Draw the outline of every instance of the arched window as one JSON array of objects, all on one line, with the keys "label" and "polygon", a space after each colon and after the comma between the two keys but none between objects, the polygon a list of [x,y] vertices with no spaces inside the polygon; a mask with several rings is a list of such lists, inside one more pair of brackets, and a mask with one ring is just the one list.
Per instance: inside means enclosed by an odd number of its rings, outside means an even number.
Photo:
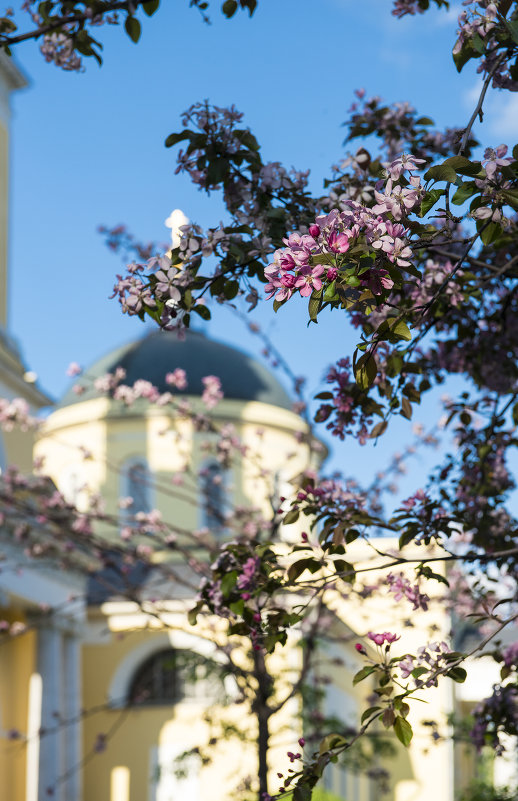
[{"label": "arched window", "polygon": [[203,467],[200,471],[201,513],[201,525],[207,528],[211,531],[222,529],[225,523],[225,479],[224,472],[221,466],[218,462],[210,462]]},{"label": "arched window", "polygon": [[171,648],[158,651],[146,659],[136,671],[130,684],[127,702],[131,705],[150,705],[169,704],[177,702],[183,697],[183,679],[178,652]]},{"label": "arched window", "polygon": [[128,512],[132,517],[139,512],[148,512],[152,509],[151,498],[151,479],[148,467],[144,459],[138,458],[128,461],[124,467],[122,475],[122,495],[133,499],[133,504],[128,508]]}]

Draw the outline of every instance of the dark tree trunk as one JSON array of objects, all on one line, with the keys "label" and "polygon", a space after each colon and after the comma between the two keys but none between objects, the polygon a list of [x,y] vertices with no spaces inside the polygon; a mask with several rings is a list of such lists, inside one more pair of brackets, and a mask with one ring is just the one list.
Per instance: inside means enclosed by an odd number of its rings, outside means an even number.
[{"label": "dark tree trunk", "polygon": [[269,720],[271,713],[268,703],[272,687],[272,680],[267,670],[263,652],[257,651],[254,655],[254,673],[257,684],[256,697],[253,704],[253,710],[257,718],[258,728],[258,739],[257,743],[258,763],[259,795],[259,801],[263,801],[263,795],[268,793],[268,769],[269,727]]}]

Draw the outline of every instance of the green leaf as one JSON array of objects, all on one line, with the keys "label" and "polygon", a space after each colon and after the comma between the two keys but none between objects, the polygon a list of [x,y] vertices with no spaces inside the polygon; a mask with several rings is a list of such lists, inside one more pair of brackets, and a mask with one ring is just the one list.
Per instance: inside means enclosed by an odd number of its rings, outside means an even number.
[{"label": "green leaf", "polygon": [[207,306],[200,304],[193,307],[191,311],[196,312],[202,319],[207,320],[211,320],[211,313]]},{"label": "green leaf", "polygon": [[485,41],[478,33],[474,33],[471,37],[471,45],[473,49],[477,55],[482,55],[485,49]]},{"label": "green leaf", "polygon": [[173,133],[168,136],[165,141],[165,146],[170,147],[184,140],[191,138],[191,131],[185,130],[179,133]]},{"label": "green leaf", "polygon": [[323,296],[325,301],[331,300],[335,297],[336,293],[336,281],[332,281],[326,288]]},{"label": "green leaf", "polygon": [[394,725],[396,716],[394,711],[391,707],[387,707],[383,713],[381,717],[383,725],[388,729]]},{"label": "green leaf", "polygon": [[376,424],[371,431],[369,436],[372,440],[380,436],[384,433],[388,426],[388,422],[385,420]]},{"label": "green leaf", "polygon": [[238,574],[236,570],[233,570],[223,576],[220,586],[224,598],[228,597],[234,588],[237,582]]},{"label": "green leaf", "polygon": [[295,523],[299,518],[299,514],[300,514],[298,509],[292,509],[288,511],[283,520],[283,525],[289,525]]},{"label": "green leaf", "polygon": [[364,353],[356,364],[355,371],[355,376],[356,382],[360,388],[366,391],[373,383],[376,378],[378,370],[377,364],[374,356],[370,353]]},{"label": "green leaf", "polygon": [[244,146],[251,150],[255,152],[259,151],[260,147],[256,138],[249,129],[242,129],[234,131],[234,134]]},{"label": "green leaf", "polygon": [[417,679],[418,678],[422,675],[428,673],[428,669],[423,667],[418,667],[420,668],[415,668],[411,673],[412,677]]},{"label": "green leaf", "polygon": [[249,15],[252,16],[256,8],[257,4],[257,0],[240,0],[241,7],[243,8],[247,8],[249,12]]},{"label": "green leaf", "polygon": [[502,194],[507,203],[515,210],[518,210],[518,190],[507,190],[502,192]]},{"label": "green leaf", "polygon": [[440,583],[442,583],[449,587],[450,586],[448,580],[442,575],[433,571],[429,566],[421,564],[418,569],[418,575],[422,576],[430,580],[434,580]]},{"label": "green leaf", "polygon": [[286,303],[286,299],[282,300],[278,300],[276,297],[273,302],[273,308],[274,312],[277,312],[279,308],[280,308]]},{"label": "green leaf", "polygon": [[291,581],[295,581],[305,570],[309,570],[313,574],[320,570],[322,566],[319,562],[311,557],[309,557],[297,561],[290,566],[288,570],[288,579]]},{"label": "green leaf", "polygon": [[239,282],[235,280],[227,281],[224,287],[223,292],[224,297],[228,300],[230,300],[236,297],[238,293],[239,289]]},{"label": "green leaf", "polygon": [[238,8],[238,4],[237,0],[225,0],[222,6],[222,12],[227,16],[225,17],[230,18],[234,15]]},{"label": "green leaf", "polygon": [[514,42],[518,45],[518,20],[508,21],[506,19],[505,23]]},{"label": "green leaf", "polygon": [[314,290],[312,294],[309,299],[308,306],[308,310],[309,316],[311,321],[317,322],[317,318],[319,310],[320,310],[322,290]]},{"label": "green leaf", "polygon": [[482,241],[486,246],[498,239],[502,232],[501,226],[497,223],[491,222],[485,226],[481,232],[480,237]]},{"label": "green leaf", "polygon": [[445,195],[445,189],[433,189],[426,192],[422,201],[420,209],[419,216],[422,217],[426,215],[440,198],[441,196]]},{"label": "green leaf", "polygon": [[435,124],[434,123],[434,122],[431,118],[424,116],[417,119],[416,122],[417,125],[422,125],[426,126]]},{"label": "green leaf", "polygon": [[513,406],[512,413],[513,424],[518,426],[518,403],[517,403]]},{"label": "green leaf", "polygon": [[412,406],[410,402],[406,397],[402,397],[401,402],[401,409],[400,414],[410,420],[412,417],[413,411]]},{"label": "green leaf", "polygon": [[413,735],[413,731],[411,726],[405,718],[397,716],[394,723],[394,731],[396,735],[403,745],[408,746],[412,739]]},{"label": "green leaf", "polygon": [[293,791],[292,797],[292,801],[311,801],[312,795],[312,790],[310,786],[304,783],[296,786]]},{"label": "green leaf", "polygon": [[462,156],[458,155],[446,159],[442,166],[448,166],[453,168],[458,175],[476,176],[480,173],[482,166],[480,162],[473,162]]},{"label": "green leaf", "polygon": [[234,602],[230,604],[229,608],[234,614],[238,616],[242,616],[243,614],[245,605],[243,600],[241,599],[239,600]]},{"label": "green leaf", "polygon": [[460,51],[452,54],[455,65],[458,72],[460,73],[464,65],[472,58],[476,57],[476,53],[471,44],[470,39],[463,44],[463,45]]},{"label": "green leaf", "polygon": [[371,665],[367,665],[357,672],[353,679],[353,686],[354,686],[372,674],[376,669],[376,667]]},{"label": "green leaf", "polygon": [[477,188],[474,181],[470,181],[461,183],[457,190],[454,194],[452,198],[452,203],[456,205],[461,205],[477,192]]},{"label": "green leaf", "polygon": [[460,667],[454,667],[449,671],[445,674],[453,680],[458,683],[462,683],[466,680],[467,672],[464,668]]},{"label": "green leaf", "polygon": [[361,717],[361,724],[362,724],[376,712],[380,710],[382,708],[378,706],[373,706],[364,711]]},{"label": "green leaf", "polygon": [[350,584],[354,583],[355,579],[355,569],[353,565],[346,561],[342,559],[338,559],[333,562],[336,574],[342,574],[341,576],[342,580]]},{"label": "green leaf", "polygon": [[347,740],[343,736],[336,733],[332,733],[328,735],[321,741],[319,749],[319,753],[323,754],[327,752],[332,749],[339,747],[346,744]]},{"label": "green leaf", "polygon": [[141,5],[146,15],[150,17],[155,13],[159,6],[161,0],[148,0]]},{"label": "green leaf", "polygon": [[188,621],[190,625],[196,625],[197,620],[197,616],[201,610],[203,606],[203,602],[198,602],[188,613]]},{"label": "green leaf", "polygon": [[456,181],[456,172],[454,168],[444,163],[442,164],[431,167],[424,175],[425,181],[446,181],[452,183]]},{"label": "green leaf", "polygon": [[403,320],[399,320],[391,329],[393,334],[401,339],[408,341],[412,339],[412,335],[407,325]]},{"label": "green leaf", "polygon": [[135,43],[139,41],[141,33],[141,26],[139,20],[132,16],[128,15],[125,21],[125,29],[130,39]]}]

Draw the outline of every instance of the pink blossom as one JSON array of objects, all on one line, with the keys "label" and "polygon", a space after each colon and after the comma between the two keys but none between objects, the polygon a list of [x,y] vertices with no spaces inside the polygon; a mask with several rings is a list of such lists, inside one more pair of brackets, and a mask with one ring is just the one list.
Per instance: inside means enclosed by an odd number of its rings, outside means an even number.
[{"label": "pink blossom", "polygon": [[176,368],[174,371],[167,373],[165,379],[167,384],[171,385],[180,390],[185,390],[188,384],[187,379],[187,375],[185,370],[181,368]]},{"label": "pink blossom", "polygon": [[321,265],[317,265],[306,273],[296,279],[295,286],[299,288],[301,296],[309,296],[315,290],[319,291],[322,287],[322,283],[320,277],[324,271],[324,267]]},{"label": "pink blossom", "polygon": [[78,363],[76,362],[71,362],[68,367],[66,371],[66,375],[70,377],[74,377],[82,373],[82,369]]},{"label": "pink blossom", "polygon": [[395,180],[399,179],[403,172],[408,171],[413,171],[418,169],[418,165],[426,163],[424,159],[420,159],[410,154],[403,154],[391,162],[387,169],[392,179]]},{"label": "pink blossom", "polygon": [[487,178],[491,180],[494,179],[498,167],[507,166],[515,160],[510,157],[505,158],[508,150],[507,146],[502,144],[495,149],[491,148],[487,148],[484,153],[484,159],[482,163],[485,167]]},{"label": "pink blossom", "polygon": [[373,641],[376,645],[381,646],[385,643],[389,645],[396,641],[400,639],[400,637],[393,633],[388,632],[378,633],[368,632],[367,637]]},{"label": "pink blossom", "polygon": [[215,376],[210,375],[202,378],[204,389],[202,395],[202,401],[207,408],[210,409],[214,408],[224,397],[221,387],[221,382],[219,378]]},{"label": "pink blossom", "polygon": [[349,249],[350,245],[350,239],[348,233],[339,233],[335,230],[332,231],[327,240],[327,243],[330,250],[336,253],[344,253]]}]

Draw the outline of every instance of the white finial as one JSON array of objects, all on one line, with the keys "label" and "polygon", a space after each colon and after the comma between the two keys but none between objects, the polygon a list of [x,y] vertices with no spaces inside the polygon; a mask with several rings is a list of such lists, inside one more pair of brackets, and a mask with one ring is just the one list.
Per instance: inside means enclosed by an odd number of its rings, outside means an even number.
[{"label": "white finial", "polygon": [[180,227],[189,224],[189,220],[184,213],[184,212],[179,209],[174,209],[165,221],[165,226],[171,229],[172,248],[178,247],[181,237]]}]

